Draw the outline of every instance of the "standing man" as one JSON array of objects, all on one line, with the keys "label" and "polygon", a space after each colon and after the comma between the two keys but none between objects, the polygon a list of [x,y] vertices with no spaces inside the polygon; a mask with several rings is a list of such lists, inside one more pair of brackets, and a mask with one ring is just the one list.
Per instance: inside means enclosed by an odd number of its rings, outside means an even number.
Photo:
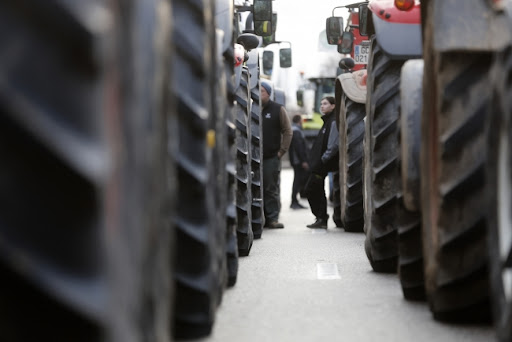
[{"label": "standing man", "polygon": [[324,122],[314,142],[310,152],[310,166],[311,172],[306,187],[307,196],[312,212],[316,218],[315,222],[306,226],[309,228],[322,228],[327,229],[327,224],[329,216],[327,213],[327,201],[325,193],[325,179],[330,171],[337,171],[339,168],[339,146],[339,135],[335,118],[335,98],[330,95],[322,99],[320,110],[323,114],[322,119]]},{"label": "standing man", "polygon": [[284,107],[270,100],[272,89],[269,83],[262,81],[261,86],[262,118],[263,144],[263,175],[265,228],[284,228],[283,224],[278,222],[280,210],[280,199],[279,182],[281,167],[281,158],[288,150],[292,137],[292,131],[288,115]]},{"label": "standing man", "polygon": [[295,115],[292,119],[292,128],[293,134],[289,151],[289,159],[294,171],[294,177],[292,189],[291,205],[290,208],[295,209],[303,209],[307,208],[300,204],[297,197],[300,191],[302,191],[308,176],[309,165],[307,161],[307,150],[305,138],[302,129],[302,119],[300,115]]}]

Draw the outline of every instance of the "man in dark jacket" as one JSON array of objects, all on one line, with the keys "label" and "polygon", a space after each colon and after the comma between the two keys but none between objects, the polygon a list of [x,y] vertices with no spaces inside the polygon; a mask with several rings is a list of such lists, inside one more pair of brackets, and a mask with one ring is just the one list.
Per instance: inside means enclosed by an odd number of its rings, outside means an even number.
[{"label": "man in dark jacket", "polygon": [[292,128],[293,134],[289,150],[289,159],[294,171],[294,177],[292,189],[291,205],[290,208],[295,209],[303,209],[307,208],[300,204],[297,197],[300,191],[302,191],[308,176],[309,167],[306,142],[304,134],[302,130],[302,119],[300,115],[295,115],[292,119]]},{"label": "man in dark jacket", "polygon": [[314,142],[310,152],[310,168],[311,172],[306,187],[306,191],[311,210],[317,220],[312,224],[306,226],[309,228],[327,228],[327,223],[329,216],[327,213],[327,201],[325,193],[325,178],[329,172],[339,170],[339,141],[339,135],[335,118],[335,101],[334,97],[328,96],[321,100],[321,112],[324,114],[322,118],[324,122]]},{"label": "man in dark jacket", "polygon": [[280,196],[279,183],[281,167],[281,158],[288,150],[292,136],[292,132],[289,117],[284,107],[270,100],[272,89],[269,83],[263,82],[261,84],[262,119],[263,143],[263,194],[265,222],[265,227],[270,228],[284,228],[283,224],[278,222],[278,218],[280,213]]}]

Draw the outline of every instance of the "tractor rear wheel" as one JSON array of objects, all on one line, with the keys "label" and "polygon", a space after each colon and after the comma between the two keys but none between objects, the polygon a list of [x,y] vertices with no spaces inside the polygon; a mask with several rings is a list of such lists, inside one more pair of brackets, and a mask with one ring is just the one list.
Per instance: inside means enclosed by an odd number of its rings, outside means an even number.
[{"label": "tractor rear wheel", "polygon": [[510,257],[512,250],[512,225],[510,211],[512,188],[512,119],[511,115],[512,103],[512,87],[506,78],[512,72],[512,47],[500,52],[493,67],[492,74],[494,80],[489,123],[488,128],[487,167],[486,171],[488,176],[487,195],[489,214],[488,238],[490,257],[490,266],[493,306],[494,323],[497,333],[498,341],[503,342],[512,340],[512,297],[509,291],[512,287],[512,267]]},{"label": "tractor rear wheel", "polygon": [[336,106],[340,108],[339,123],[339,143],[340,151],[339,166],[341,214],[342,225],[347,232],[362,232],[364,224],[363,193],[362,185],[363,175],[363,148],[364,132],[365,104],[355,102],[343,94],[341,98],[341,103]]},{"label": "tractor rear wheel", "polygon": [[[215,198],[214,202],[215,218],[215,245],[214,254],[217,262],[216,269],[216,278],[218,298],[218,305],[222,300],[224,291],[227,286],[228,277],[227,262],[227,238],[226,240],[227,226],[228,186],[229,173],[225,170],[228,159],[228,143],[227,132],[228,128],[226,122],[228,113],[227,82],[227,75],[224,66],[225,60],[221,51],[217,51],[215,47],[212,52],[216,57],[216,73],[211,88],[214,107],[209,118],[209,127],[207,143],[213,150],[213,163],[209,165],[210,179],[215,180],[214,189]],[[224,35],[217,31],[216,39],[219,43],[223,39]],[[212,48],[217,46],[212,44]],[[221,43],[216,45],[220,47]]]},{"label": "tractor rear wheel", "polygon": [[236,139],[235,113],[234,106],[236,92],[234,82],[234,43],[233,40],[224,53],[224,68],[226,76],[226,95],[227,97],[225,122],[226,128],[227,152],[226,163],[225,167],[227,176],[227,194],[226,217],[226,241],[227,269],[228,275],[227,286],[231,287],[236,284],[238,273],[238,263],[239,259],[237,239],[237,220],[236,197],[237,192],[236,165],[237,152]]},{"label": "tractor rear wheel", "polygon": [[431,2],[427,15],[424,48],[424,59],[423,106],[421,140],[421,183],[423,242],[426,294],[434,319],[450,321],[479,321],[489,319],[489,295],[486,205],[482,203],[486,188],[485,166],[485,125],[490,95],[488,77],[491,55],[486,53],[437,52],[433,43],[435,27]]},{"label": "tractor rear wheel", "polygon": [[396,216],[396,208],[398,184],[397,160],[399,152],[397,134],[398,134],[400,95],[399,91],[400,77],[400,70],[404,62],[391,60],[380,47],[374,36],[372,40],[370,60],[368,65],[367,102],[367,113],[365,131],[364,154],[364,171],[365,231],[366,235],[365,246],[366,253],[372,267],[377,272],[396,272],[398,255]]},{"label": "tractor rear wheel", "polygon": [[108,7],[105,1],[70,2],[21,0],[4,2],[0,5],[0,48],[5,52],[0,59],[0,145],[2,197],[0,209],[0,274],[3,290],[0,296],[0,341],[102,341],[108,339],[119,341],[145,341],[168,340],[170,309],[172,302],[170,280],[173,259],[170,222],[174,192],[174,158],[166,148],[175,141],[168,130],[175,112],[168,92],[171,60],[170,9],[166,1],[114,1],[116,6]]},{"label": "tractor rear wheel", "polygon": [[265,221],[263,206],[263,182],[262,153],[263,149],[261,112],[260,87],[259,78],[256,86],[252,88],[250,92],[251,98],[251,135],[252,185],[251,192],[252,198],[251,213],[253,234],[255,239],[261,238]]},{"label": "tractor rear wheel", "polygon": [[254,237],[252,229],[252,196],[251,192],[252,188],[252,181],[251,138],[251,110],[249,82],[250,74],[246,67],[242,67],[240,83],[237,87],[236,96],[236,129],[237,158],[236,165],[237,189],[236,201],[237,209],[237,239],[239,256],[248,256],[252,247]]},{"label": "tractor rear wheel", "polygon": [[172,90],[177,100],[179,142],[177,146],[178,184],[178,199],[175,219],[177,259],[175,277],[176,291],[175,302],[174,337],[178,339],[185,338],[197,338],[209,335],[213,326],[219,299],[221,272],[218,256],[218,237],[220,221],[216,215],[216,174],[224,173],[224,169],[215,169],[215,128],[216,103],[218,99],[213,88],[217,83],[218,65],[217,61],[215,28],[213,18],[215,4],[209,1],[173,0],[174,45],[175,55],[173,62],[174,73]]}]

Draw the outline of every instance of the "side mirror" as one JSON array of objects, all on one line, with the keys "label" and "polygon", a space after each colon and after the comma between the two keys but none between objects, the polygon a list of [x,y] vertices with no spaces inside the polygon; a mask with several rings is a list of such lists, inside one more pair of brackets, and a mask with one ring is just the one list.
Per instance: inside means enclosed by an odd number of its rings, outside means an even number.
[{"label": "side mirror", "polygon": [[262,61],[263,67],[263,73],[270,76],[272,75],[274,59],[274,52],[272,51],[263,51]]},{"label": "side mirror", "polygon": [[280,57],[280,67],[283,68],[288,68],[292,66],[292,52],[291,48],[283,48],[279,50]]},{"label": "side mirror", "polygon": [[297,104],[299,107],[303,107],[304,105],[303,99],[304,91],[302,90],[297,90],[296,93],[296,98]]},{"label": "side mirror", "polygon": [[368,36],[368,5],[366,4],[362,4],[360,5],[359,6],[359,34],[362,36]]},{"label": "side mirror", "polygon": [[353,46],[354,36],[352,32],[343,32],[341,39],[341,44],[338,45],[338,52],[342,54],[349,54],[352,52]]},{"label": "side mirror", "polygon": [[275,42],[275,36],[277,24],[277,13],[273,13],[272,16],[272,34],[269,36],[263,36],[262,39],[262,46],[264,47]]},{"label": "side mirror", "polygon": [[256,34],[260,36],[268,36],[272,35],[272,0],[254,0],[253,6],[254,28]]},{"label": "side mirror", "polygon": [[341,17],[330,17],[326,19],[326,29],[327,41],[329,45],[338,45],[343,31],[343,18]]}]

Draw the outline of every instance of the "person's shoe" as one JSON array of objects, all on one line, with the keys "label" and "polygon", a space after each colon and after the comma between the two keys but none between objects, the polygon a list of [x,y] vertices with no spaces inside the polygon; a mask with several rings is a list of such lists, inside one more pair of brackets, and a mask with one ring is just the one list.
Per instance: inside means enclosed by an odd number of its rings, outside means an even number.
[{"label": "person's shoe", "polygon": [[295,202],[291,204],[290,207],[292,209],[306,209],[306,207],[301,205],[300,203],[296,202]]},{"label": "person's shoe", "polygon": [[266,227],[270,229],[279,229],[284,228],[284,226],[283,224],[276,221],[271,221],[266,224]]},{"label": "person's shoe", "polygon": [[308,228],[312,228],[317,229],[315,228],[327,229],[327,220],[325,219],[317,219],[315,222],[309,225],[307,225]]},{"label": "person's shoe", "polygon": [[333,220],[335,224],[336,228],[344,228],[343,225],[343,223],[341,221],[337,220]]}]

